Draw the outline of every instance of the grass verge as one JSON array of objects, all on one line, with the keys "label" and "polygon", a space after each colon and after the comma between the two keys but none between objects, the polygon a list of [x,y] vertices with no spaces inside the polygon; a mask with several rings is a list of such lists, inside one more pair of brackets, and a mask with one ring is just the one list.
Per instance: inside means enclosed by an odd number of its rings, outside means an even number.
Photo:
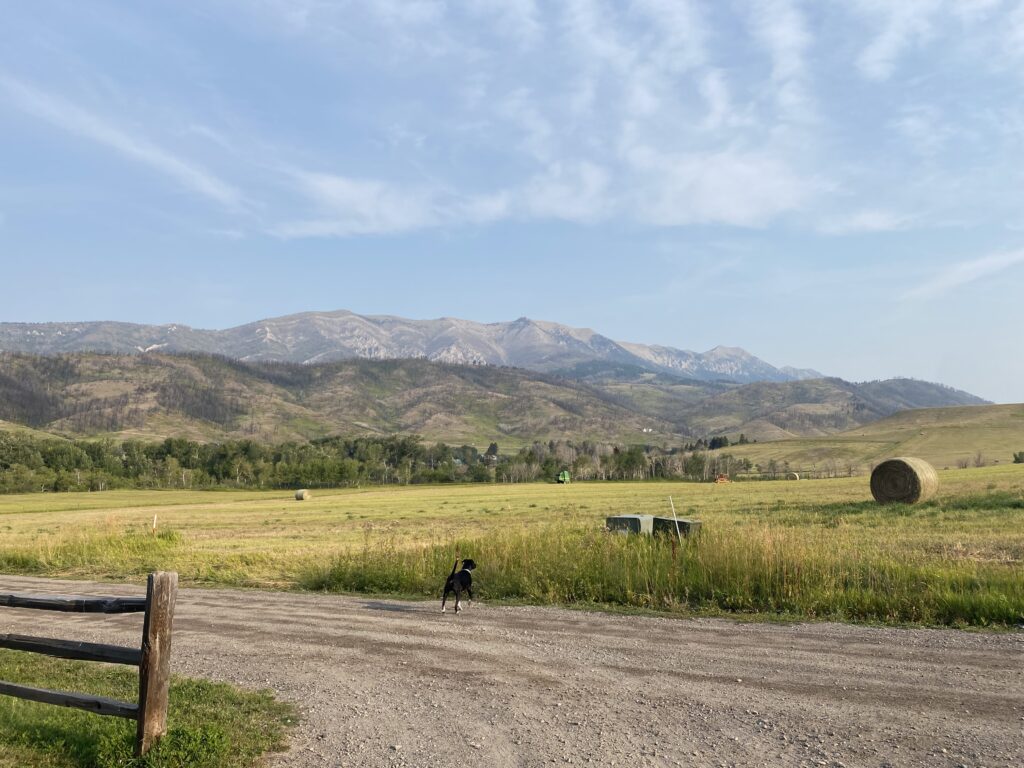
[{"label": "grass verge", "polygon": [[810,530],[772,526],[703,531],[698,538],[678,546],[672,538],[627,537],[561,523],[541,529],[509,531],[414,548],[383,542],[343,551],[327,564],[309,567],[299,576],[301,587],[314,590],[435,596],[457,553],[472,557],[480,564],[475,575],[481,597],[517,600],[535,604],[612,605],[670,611],[764,613],[832,620],[960,626],[1014,626],[1024,621],[1024,575],[1021,568],[924,552],[895,558],[883,549],[835,547],[835,540],[822,542]]},{"label": "grass verge", "polygon": [[[135,721],[100,716],[90,713],[0,696],[0,768],[233,768],[258,765],[262,754],[283,748],[287,727],[296,720],[292,706],[274,700],[269,691],[247,692],[225,684],[175,677],[170,687],[169,732],[145,758],[133,758]],[[132,702],[137,696],[137,672],[100,664],[57,660],[31,654],[0,650],[0,680],[60,690],[87,692]]]}]

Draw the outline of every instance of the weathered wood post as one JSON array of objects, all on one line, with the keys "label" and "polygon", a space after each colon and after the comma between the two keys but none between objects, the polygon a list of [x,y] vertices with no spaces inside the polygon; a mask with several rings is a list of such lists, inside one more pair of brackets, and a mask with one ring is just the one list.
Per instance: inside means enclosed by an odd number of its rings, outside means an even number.
[{"label": "weathered wood post", "polygon": [[144,755],[166,733],[170,668],[171,638],[172,622],[177,590],[178,576],[176,572],[158,572],[148,575],[147,593],[141,653],[137,731],[135,756]]}]

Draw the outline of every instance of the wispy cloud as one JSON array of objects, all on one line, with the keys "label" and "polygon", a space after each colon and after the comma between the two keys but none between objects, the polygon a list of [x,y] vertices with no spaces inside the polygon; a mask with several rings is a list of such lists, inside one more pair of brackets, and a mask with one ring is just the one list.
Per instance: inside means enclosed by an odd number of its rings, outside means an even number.
[{"label": "wispy cloud", "polygon": [[708,111],[701,125],[705,130],[714,131],[726,127],[733,127],[744,122],[744,118],[739,114],[734,106],[729,86],[724,73],[718,70],[711,70],[702,76],[698,84],[698,89],[706,104]]},{"label": "wispy cloud", "polygon": [[879,233],[906,230],[913,224],[914,218],[904,214],[887,210],[873,209],[867,209],[839,216],[827,217],[818,225],[818,232],[829,235],[841,235]]},{"label": "wispy cloud", "polygon": [[359,179],[339,175],[295,170],[291,172],[299,191],[314,207],[313,215],[295,218],[271,229],[271,234],[286,239],[319,238],[344,238],[367,235],[396,235],[433,228],[485,224],[506,219],[536,220],[541,219],[586,222],[597,220],[608,212],[608,173],[602,168],[589,162],[569,165],[554,164],[517,187],[472,195],[455,193],[437,186],[404,184],[375,179]]},{"label": "wispy cloud", "polygon": [[1019,58],[1021,51],[1024,51],[1024,0],[1016,6],[1009,19],[1008,30],[1009,45]]},{"label": "wispy cloud", "polygon": [[648,53],[652,63],[659,70],[671,72],[684,72],[707,63],[707,41],[709,34],[705,20],[698,6],[691,0],[633,0],[633,10],[645,16],[660,33],[654,46]]},{"label": "wispy cloud", "polygon": [[609,173],[603,168],[589,161],[565,165],[557,164],[548,169],[545,173],[531,180],[517,196],[519,209],[530,217],[582,222],[596,221],[611,212],[611,202],[608,197]]},{"label": "wispy cloud", "polygon": [[955,0],[952,4],[952,10],[954,14],[964,21],[972,23],[985,20],[1005,2],[1005,0]]},{"label": "wispy cloud", "polygon": [[768,52],[772,60],[772,80],[776,93],[776,100],[782,113],[792,117],[802,118],[810,115],[812,110],[810,93],[807,86],[805,61],[807,53],[813,41],[804,17],[792,0],[754,0],[750,20],[754,36]]},{"label": "wispy cloud", "polygon": [[547,162],[551,159],[554,149],[553,142],[556,132],[550,122],[545,116],[530,90],[525,88],[518,88],[499,101],[496,108],[498,115],[510,125],[517,126],[522,135],[520,147],[524,152],[538,160]]},{"label": "wispy cloud", "polygon": [[198,164],[185,160],[133,131],[96,114],[62,97],[0,72],[0,91],[6,94],[10,103],[21,111],[46,122],[62,130],[106,147],[122,156],[167,176],[189,191],[233,210],[241,210],[244,206],[243,197],[239,191]]},{"label": "wispy cloud", "polygon": [[285,223],[273,229],[272,233],[285,239],[319,237],[348,237],[362,235],[397,234],[433,226],[440,223],[442,216],[432,191],[391,184],[379,180],[359,179],[324,173],[294,172],[299,189],[313,204],[317,210],[314,216]]},{"label": "wispy cloud", "polygon": [[934,276],[919,286],[912,288],[903,295],[903,299],[930,299],[944,296],[967,284],[996,275],[1024,263],[1024,249],[993,254],[984,257],[947,266]]},{"label": "wispy cloud", "polygon": [[524,49],[531,49],[544,37],[545,31],[535,0],[471,0],[468,6],[471,11],[482,14],[488,14],[497,19],[497,29],[513,39]]},{"label": "wispy cloud", "polygon": [[643,222],[660,226],[680,226],[688,224],[724,224],[743,227],[760,227],[779,215],[799,209],[819,187],[816,181],[804,178],[779,157],[770,152],[744,151],[733,149],[703,153],[661,153],[646,147],[636,147],[631,151],[629,160],[634,170],[645,177],[645,184],[633,193],[633,215]]},{"label": "wispy cloud", "polygon": [[894,2],[887,0],[858,0],[856,5],[865,13],[880,21],[881,28],[873,39],[863,50],[857,61],[858,67],[865,76],[874,80],[884,80],[891,76],[899,59],[907,49],[928,39],[933,34],[933,17],[942,7],[942,0],[901,0]]},{"label": "wispy cloud", "polygon": [[907,106],[899,117],[891,124],[909,143],[911,152],[927,157],[932,157],[938,154],[953,136],[954,131],[950,124],[936,107],[929,105]]}]

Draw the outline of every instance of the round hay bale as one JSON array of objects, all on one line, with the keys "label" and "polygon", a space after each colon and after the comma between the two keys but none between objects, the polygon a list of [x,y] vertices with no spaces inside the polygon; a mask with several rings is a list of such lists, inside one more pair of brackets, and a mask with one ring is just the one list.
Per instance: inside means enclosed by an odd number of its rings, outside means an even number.
[{"label": "round hay bale", "polygon": [[301,501],[310,499],[311,497],[309,490],[305,489],[300,489],[295,492],[295,499]]},{"label": "round hay bale", "polygon": [[933,467],[927,462],[921,459],[912,457],[898,457],[881,462],[872,472],[870,480],[872,495],[878,503],[883,504],[896,502],[910,504],[925,501],[934,496],[938,489],[938,477]]},{"label": "round hay bale", "polygon": [[796,472],[789,472],[786,477],[787,480],[799,480],[800,478],[799,474]]}]

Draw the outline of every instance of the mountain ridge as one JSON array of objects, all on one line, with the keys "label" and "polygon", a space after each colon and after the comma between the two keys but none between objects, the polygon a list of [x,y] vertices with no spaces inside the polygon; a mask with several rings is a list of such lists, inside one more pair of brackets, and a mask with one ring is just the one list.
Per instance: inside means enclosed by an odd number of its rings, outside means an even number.
[{"label": "mountain ridge", "polygon": [[451,317],[415,321],[393,315],[361,315],[345,309],[326,312],[306,312],[264,319],[221,330],[200,329],[181,324],[148,325],[113,321],[30,323],[0,322],[0,351],[48,354],[91,352],[129,354],[159,351],[217,354],[251,362],[294,362],[308,364],[357,358],[372,359],[423,359],[453,364],[510,366],[548,373],[588,362],[632,364],[647,370],[706,381],[721,379],[741,383],[819,378],[823,375],[810,369],[778,368],[737,347],[718,346],[702,353],[665,346],[616,341],[589,328],[580,328],[524,317],[505,322],[483,323]]}]

